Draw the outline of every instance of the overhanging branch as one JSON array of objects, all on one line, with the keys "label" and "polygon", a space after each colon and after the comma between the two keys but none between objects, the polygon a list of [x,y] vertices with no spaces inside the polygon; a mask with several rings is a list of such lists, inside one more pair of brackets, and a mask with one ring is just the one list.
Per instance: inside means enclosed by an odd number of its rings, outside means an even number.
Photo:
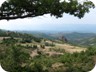
[{"label": "overhanging branch", "polygon": [[[77,17],[82,18],[85,14],[85,13],[89,12],[90,7],[91,8],[94,8],[95,7],[93,3],[91,1],[87,1],[87,0],[82,4],[80,4],[79,5],[78,0],[69,0],[69,2],[66,2],[65,0],[62,2],[58,2],[61,0],[21,0],[24,2],[22,2],[19,0],[7,0],[9,1],[5,1],[0,8],[0,20],[5,20],[3,19],[8,20],[9,20],[21,18],[21,19],[29,17],[43,16],[42,15],[50,13],[52,15],[56,16],[58,19],[58,17],[62,17],[63,13],[70,13],[68,14],[73,15]],[[27,11],[27,15],[26,13]],[[26,1],[28,2],[25,2]]]}]

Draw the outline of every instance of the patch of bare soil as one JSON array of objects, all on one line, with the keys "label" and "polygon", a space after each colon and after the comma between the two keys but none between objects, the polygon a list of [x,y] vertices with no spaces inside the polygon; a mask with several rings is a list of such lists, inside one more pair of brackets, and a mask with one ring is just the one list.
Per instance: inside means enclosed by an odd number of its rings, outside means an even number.
[{"label": "patch of bare soil", "polygon": [[38,52],[38,51],[49,56],[57,56],[62,55],[66,52],[70,53],[79,52],[77,53],[84,51],[84,52],[88,49],[86,48],[79,47],[77,46],[73,46],[69,44],[63,44],[55,43],[55,46],[51,47],[53,46],[45,46],[45,48],[41,48],[39,44],[38,46],[39,48],[35,50],[34,49],[31,53],[31,57],[33,57],[39,55]]},{"label": "patch of bare soil", "polygon": [[60,67],[64,65],[63,63],[54,63],[53,65],[52,63],[52,68],[56,68]]},{"label": "patch of bare soil", "polygon": [[5,38],[6,39],[11,37],[0,37],[0,40],[3,40]]},{"label": "patch of bare soil", "polygon": [[86,51],[88,49],[85,48],[74,46],[67,44],[56,44],[56,46],[62,49],[65,49],[65,51],[71,53],[78,52],[78,53],[82,51]]},{"label": "patch of bare soil", "polygon": [[33,57],[37,56],[38,55],[37,50],[35,50],[31,52],[30,56]]},{"label": "patch of bare soil", "polygon": [[51,67],[50,72],[66,72],[67,68],[68,67],[65,67],[63,63],[56,63],[52,64],[52,69]]},{"label": "patch of bare soil", "polygon": [[50,56],[54,56],[63,55],[63,53],[52,51],[54,52],[51,51],[49,52],[45,52],[46,54]]}]

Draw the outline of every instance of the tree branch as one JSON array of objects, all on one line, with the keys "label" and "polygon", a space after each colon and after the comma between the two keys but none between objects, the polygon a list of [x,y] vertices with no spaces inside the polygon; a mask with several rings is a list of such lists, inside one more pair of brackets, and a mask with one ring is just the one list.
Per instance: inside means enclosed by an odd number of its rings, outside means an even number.
[{"label": "tree branch", "polygon": [[[62,17],[63,13],[70,13],[68,14],[73,15],[79,18],[82,18],[85,14],[85,13],[89,12],[90,7],[91,8],[94,8],[95,7],[93,3],[90,1],[86,1],[82,4],[78,3],[78,0],[69,0],[69,2],[64,1],[62,2],[58,2],[61,0],[34,0],[34,1],[29,0],[25,0],[22,2],[19,0],[7,0],[9,1],[5,1],[0,8],[0,20],[5,20],[3,19],[8,20],[9,20],[21,18],[21,19],[29,17],[34,17],[39,16],[50,13],[52,15],[56,16],[58,19],[58,17]],[[31,1],[31,3],[29,2]]]}]

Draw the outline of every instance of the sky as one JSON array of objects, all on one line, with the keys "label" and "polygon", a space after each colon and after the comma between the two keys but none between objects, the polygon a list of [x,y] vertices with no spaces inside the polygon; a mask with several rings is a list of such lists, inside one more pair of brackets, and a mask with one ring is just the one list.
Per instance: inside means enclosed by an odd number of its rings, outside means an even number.
[{"label": "sky", "polygon": [[[1,20],[0,23],[0,29],[13,30],[26,30],[30,31],[28,30],[37,31],[43,31],[41,30],[46,31],[79,31],[84,32],[82,31],[89,32],[96,32],[96,8],[94,9],[90,9],[90,12],[86,14],[85,15],[82,19],[80,19],[71,15],[65,14],[64,13],[62,18],[58,18],[58,19],[54,17],[51,17],[49,14],[37,17],[31,18],[20,19],[12,20],[6,21],[8,20]],[[93,1],[93,2],[96,6],[96,0],[90,0]],[[3,4],[1,3],[5,0],[0,0],[0,4]]]}]

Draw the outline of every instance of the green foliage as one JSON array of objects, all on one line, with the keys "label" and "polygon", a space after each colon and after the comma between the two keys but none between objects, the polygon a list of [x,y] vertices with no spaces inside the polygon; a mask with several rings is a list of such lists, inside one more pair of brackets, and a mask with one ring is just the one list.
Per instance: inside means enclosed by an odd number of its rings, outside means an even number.
[{"label": "green foliage", "polygon": [[34,46],[31,48],[36,49],[39,47],[37,45],[32,45]]},{"label": "green foliage", "polygon": [[9,48],[5,49],[5,54],[2,56],[4,56],[1,60],[2,67],[6,70],[10,72],[17,72],[21,71],[22,72],[22,64],[25,64],[29,59],[29,54],[24,52],[22,52],[21,48],[16,46],[11,46],[13,47],[7,47]]},{"label": "green foliage", "polygon": [[4,2],[0,8],[0,20],[5,19],[7,20],[20,18],[33,17],[34,17],[50,13],[50,15],[56,16],[58,19],[58,17],[62,17],[63,15],[63,13],[67,13],[71,15],[78,16],[76,17],[82,18],[87,11],[88,13],[90,8],[94,8],[95,7],[93,3],[90,1],[85,0],[82,4],[77,1],[79,0],[69,0],[68,2],[64,0],[64,1],[61,2],[60,0],[8,0]]},{"label": "green foliage", "polygon": [[[57,56],[53,54],[55,56],[53,57],[54,56],[49,56],[37,47],[39,47],[39,46],[34,44],[33,46],[31,45],[26,46],[18,45],[16,44],[19,43],[17,39],[16,41],[16,38],[10,37],[11,38],[7,38],[3,39],[2,43],[0,45],[0,63],[4,69],[10,72],[85,72],[89,71],[94,67],[96,59],[93,57],[96,57],[96,47],[94,46],[87,48],[87,49],[84,53],[83,51],[79,53],[76,52],[72,54],[68,53],[66,53],[66,51],[62,49],[58,48],[50,48],[50,51],[60,52],[61,54],[63,51],[64,55],[61,55]],[[34,57],[31,57],[31,52],[35,51],[34,50],[38,52],[36,53],[40,54]],[[29,37],[31,38],[31,35],[29,35],[23,34],[26,36],[22,36],[22,38],[26,38],[26,40],[28,36]],[[54,43],[47,42],[47,46],[53,46],[52,44]],[[58,64],[56,69],[53,66],[56,63]],[[58,66],[59,65],[58,63],[61,63],[62,65],[63,66]],[[41,45],[42,49],[45,45]],[[40,44],[39,42],[38,44]],[[9,45],[6,45],[7,44]]]},{"label": "green foliage", "polygon": [[31,43],[33,41],[29,38],[23,38],[21,42],[22,43]]},{"label": "green foliage", "polygon": [[[30,58],[30,56],[28,52],[24,51],[24,47],[17,45],[19,46],[7,46],[7,47],[2,44],[0,48],[0,61],[2,65],[2,67],[6,70],[10,72],[20,72],[18,71],[25,72],[50,72],[50,70],[55,71],[53,72],[58,72],[59,69],[60,68],[60,72],[65,72],[63,71],[68,72],[86,72],[92,69],[94,65],[95,65],[93,60],[93,56],[96,56],[96,48],[91,48],[93,47],[87,48],[89,49],[85,52],[77,53],[72,53],[74,54],[66,53],[65,51],[64,55],[63,55],[56,57],[50,57],[46,55],[42,54],[39,55],[33,58]],[[58,69],[53,70],[55,69],[52,68],[52,65],[55,63],[59,63],[57,62],[64,64],[64,70],[62,67],[58,67]]]},{"label": "green foliage", "polygon": [[95,54],[96,56],[96,53],[93,53],[94,54],[91,54],[94,49],[95,51],[96,52],[96,50],[94,47],[93,49],[89,49],[85,52],[78,53],[74,53],[72,54],[66,53],[62,56],[60,58],[60,62],[64,63],[67,67],[67,69],[68,67],[67,72],[83,72],[90,71],[94,66],[95,65],[93,60],[92,59]]},{"label": "green foliage", "polygon": [[55,46],[55,44],[51,43],[45,42],[45,46]]},{"label": "green foliage", "polygon": [[45,55],[38,55],[40,56],[36,56],[33,60],[33,62],[37,62],[42,64],[44,66],[48,68],[52,66],[52,64],[56,62],[55,60],[50,57],[48,57]]},{"label": "green foliage", "polygon": [[86,54],[90,55],[88,56],[96,55],[96,47],[89,47],[87,51],[86,50]]},{"label": "green foliage", "polygon": [[43,67],[43,65],[41,63],[35,62],[33,66],[32,65],[32,70],[30,71],[35,72],[44,72]]},{"label": "green foliage", "polygon": [[[18,32],[8,31],[0,30],[0,37],[10,37],[16,39],[14,38],[19,38],[19,41],[23,43],[31,43],[33,40],[40,43],[41,42],[41,38],[34,37],[32,34],[22,33]],[[22,40],[20,40],[21,37]],[[9,41],[11,42],[10,39]]]},{"label": "green foliage", "polygon": [[8,38],[3,38],[3,39],[2,43],[8,45],[12,44],[10,45],[12,45],[16,43],[17,42],[19,41],[17,40],[12,37]]}]

